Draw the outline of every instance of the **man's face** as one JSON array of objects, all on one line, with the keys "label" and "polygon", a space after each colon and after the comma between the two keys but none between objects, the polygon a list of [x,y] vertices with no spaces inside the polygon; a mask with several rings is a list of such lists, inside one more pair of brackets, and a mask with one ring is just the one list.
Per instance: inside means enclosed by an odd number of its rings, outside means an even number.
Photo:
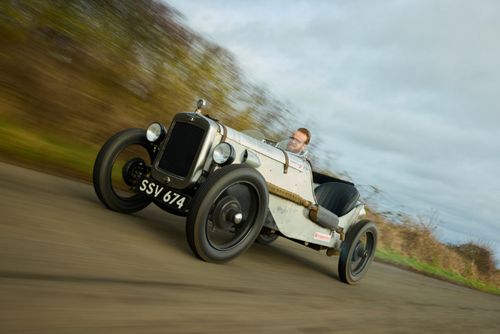
[{"label": "man's face", "polygon": [[287,150],[294,153],[300,153],[304,150],[306,146],[305,142],[307,141],[307,135],[299,131],[295,131],[290,138],[288,143],[287,146]]}]

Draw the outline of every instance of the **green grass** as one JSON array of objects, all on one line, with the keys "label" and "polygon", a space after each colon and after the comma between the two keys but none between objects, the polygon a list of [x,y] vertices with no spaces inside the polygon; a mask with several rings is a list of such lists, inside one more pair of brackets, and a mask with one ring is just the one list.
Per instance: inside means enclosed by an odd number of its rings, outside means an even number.
[{"label": "green grass", "polygon": [[462,285],[489,293],[500,294],[500,288],[488,284],[483,282],[465,277],[457,273],[426,263],[425,263],[413,258],[405,256],[389,248],[378,247],[376,253],[376,260],[383,262],[392,264],[437,278]]},{"label": "green grass", "polygon": [[73,138],[65,138],[56,134],[47,135],[32,129],[26,129],[22,127],[5,122],[0,122],[0,155],[3,161],[16,162],[34,167],[43,171],[52,172],[62,175],[67,175],[88,180],[90,176],[98,148],[75,143],[77,141]]},{"label": "green grass", "polygon": [[[54,133],[48,134],[42,131],[38,133],[33,130],[28,130],[4,121],[0,120],[0,160],[16,163],[42,171],[52,173],[61,176],[71,177],[90,182],[93,168],[93,165],[100,147],[79,145],[74,138],[67,138]],[[129,187],[122,180],[121,168],[126,161],[135,156],[143,157],[146,161],[147,153],[143,150],[139,151],[129,151],[124,155],[119,157],[115,163],[112,175],[114,185],[120,189],[128,191]]]}]

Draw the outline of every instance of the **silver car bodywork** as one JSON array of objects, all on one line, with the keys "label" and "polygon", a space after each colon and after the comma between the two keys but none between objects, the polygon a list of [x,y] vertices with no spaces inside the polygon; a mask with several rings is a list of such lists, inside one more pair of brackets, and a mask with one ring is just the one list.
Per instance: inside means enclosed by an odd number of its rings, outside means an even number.
[{"label": "silver car bodywork", "polygon": [[[159,156],[152,168],[152,176],[173,188],[182,190],[192,187],[201,182],[212,172],[219,167],[212,161],[212,153],[216,146],[222,142],[230,144],[234,149],[234,159],[233,164],[246,164],[258,170],[268,183],[297,195],[313,204],[318,204],[314,193],[313,174],[311,164],[304,158],[282,150],[224,125],[218,121],[196,112],[182,113],[176,115],[167,133],[163,144],[159,149]],[[269,209],[274,219],[275,226],[266,226],[275,229],[284,236],[288,238],[329,248],[339,249],[342,242],[342,235],[338,231],[345,231],[364,214],[364,205],[359,203],[347,213],[339,218],[338,229],[325,228],[312,221],[309,217],[310,209],[270,192],[269,197]],[[161,158],[168,149],[168,144],[177,124],[188,124],[194,129],[201,129],[197,140],[202,140],[199,144],[193,143],[193,152],[197,146],[197,150],[190,167],[184,166],[187,174],[181,177],[162,168]]]}]

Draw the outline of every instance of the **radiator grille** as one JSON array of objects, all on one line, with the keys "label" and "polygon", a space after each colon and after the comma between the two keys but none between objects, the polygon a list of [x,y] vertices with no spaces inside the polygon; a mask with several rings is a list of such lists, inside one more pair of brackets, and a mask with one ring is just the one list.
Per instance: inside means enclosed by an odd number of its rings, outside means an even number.
[{"label": "radiator grille", "polygon": [[202,128],[186,123],[176,122],[171,132],[162,156],[159,162],[158,167],[166,172],[177,175],[184,178],[188,175],[192,165],[196,162],[197,155],[203,140],[205,132]]}]

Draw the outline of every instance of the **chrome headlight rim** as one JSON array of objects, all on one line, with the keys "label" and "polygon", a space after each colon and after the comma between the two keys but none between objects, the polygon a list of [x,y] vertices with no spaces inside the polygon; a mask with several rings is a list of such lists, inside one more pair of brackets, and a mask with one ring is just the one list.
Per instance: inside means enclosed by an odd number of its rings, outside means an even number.
[{"label": "chrome headlight rim", "polygon": [[146,132],[146,137],[148,141],[152,143],[157,142],[162,139],[163,139],[166,133],[166,129],[165,128],[161,123],[157,122],[153,122],[147,127]]},{"label": "chrome headlight rim", "polygon": [[228,165],[232,163],[235,159],[235,150],[232,145],[226,142],[222,142],[217,145],[214,149],[212,153],[212,159],[217,165],[222,166]]}]

